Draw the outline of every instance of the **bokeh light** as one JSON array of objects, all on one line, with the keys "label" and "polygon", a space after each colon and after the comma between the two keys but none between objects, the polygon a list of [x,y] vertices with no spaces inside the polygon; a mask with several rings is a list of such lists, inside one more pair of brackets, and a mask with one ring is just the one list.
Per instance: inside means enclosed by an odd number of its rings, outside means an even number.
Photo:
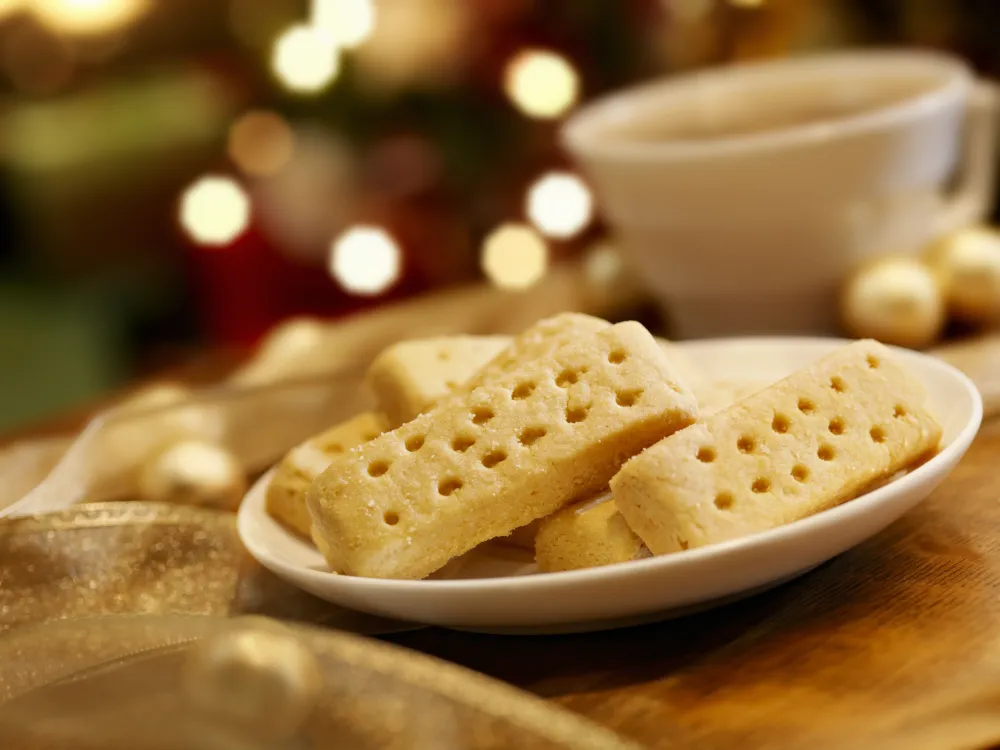
[{"label": "bokeh light", "polygon": [[226,246],[241,235],[248,227],[251,213],[249,197],[243,187],[233,179],[225,176],[211,175],[201,178],[188,187],[181,196],[179,208],[179,220],[183,229],[195,243],[205,246]]},{"label": "bokeh light", "polygon": [[525,289],[531,287],[544,277],[548,264],[548,250],[544,240],[536,231],[526,224],[509,223],[500,226],[487,236],[484,242],[481,263],[483,271],[494,284],[500,287],[510,289]]},{"label": "bokeh light", "polygon": [[336,45],[348,49],[355,48],[369,39],[375,27],[375,8],[372,0],[312,0],[312,10],[311,19],[313,26],[328,34]]},{"label": "bokeh light", "polygon": [[540,177],[528,190],[526,211],[529,218],[542,233],[551,237],[563,239],[574,236],[588,225],[593,215],[593,201],[590,191],[578,176],[567,172],[553,172]]},{"label": "bokeh light", "polygon": [[55,31],[71,34],[102,34],[120,29],[138,19],[149,7],[148,0],[34,0],[28,5],[40,22]]},{"label": "bokeh light", "polygon": [[561,116],[576,102],[579,91],[579,76],[567,59],[553,52],[544,50],[526,50],[517,54],[507,65],[504,78],[504,87],[508,96],[518,109],[527,115],[535,118],[548,119]]},{"label": "bokeh light", "polygon": [[383,229],[373,226],[355,226],[345,231],[331,246],[330,263],[330,273],[344,289],[354,294],[365,296],[377,295],[389,289],[400,277],[402,265],[401,251],[393,238]]},{"label": "bokeh light", "polygon": [[758,8],[764,5],[765,0],[729,0],[732,5],[743,8]]},{"label": "bokeh light", "polygon": [[252,110],[243,114],[231,126],[228,134],[227,149],[230,159],[244,172],[251,175],[264,176],[274,174],[287,164],[292,154],[294,142],[293,133],[287,122],[277,113],[264,110]]},{"label": "bokeh light", "polygon": [[337,77],[340,67],[339,50],[328,35],[319,29],[305,25],[296,25],[287,29],[276,39],[272,54],[272,71],[284,87],[293,92],[305,94],[318,93],[330,85]]}]

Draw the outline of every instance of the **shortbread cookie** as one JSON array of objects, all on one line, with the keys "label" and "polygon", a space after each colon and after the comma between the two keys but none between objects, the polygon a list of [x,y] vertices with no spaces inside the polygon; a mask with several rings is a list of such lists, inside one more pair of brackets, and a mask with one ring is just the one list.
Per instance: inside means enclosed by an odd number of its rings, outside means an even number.
[{"label": "shortbread cookie", "polygon": [[[645,546],[629,527],[613,502],[613,497],[609,491],[596,500],[564,509],[541,521],[539,532],[533,542],[539,569],[545,572],[583,568],[631,561],[649,555]],[[728,382],[716,383],[706,378],[691,365],[682,370],[690,380],[699,384],[695,392],[698,397],[701,418],[720,410],[751,394],[763,389],[765,385],[757,383]],[[663,347],[674,364],[685,361],[676,357],[677,347]]]},{"label": "shortbread cookie", "polygon": [[574,498],[600,492],[627,458],[695,420],[695,399],[679,382],[668,360],[649,333],[639,323],[624,323],[578,339],[535,361],[523,364],[469,393],[455,394],[412,422],[336,459],[307,493],[314,534],[332,570],[353,575],[387,578],[423,578],[482,542],[505,535],[555,511]]},{"label": "shortbread cookie", "polygon": [[611,483],[617,505],[629,525],[655,555],[693,548],[769,529],[811,515],[850,499],[871,484],[921,460],[937,448],[942,430],[925,408],[923,387],[904,371],[887,348],[873,341],[860,341],[828,355],[807,368],[666,439],[628,462]]},{"label": "shortbread cookie", "polygon": [[390,346],[375,360],[368,371],[366,383],[377,399],[379,407],[394,427],[407,423],[462,385],[510,345],[512,339],[502,336],[455,336],[406,341]]},{"label": "shortbread cookie", "polygon": [[526,364],[549,355],[564,345],[611,327],[608,321],[581,313],[562,313],[541,321],[522,333],[465,384],[464,391],[468,392],[477,387]]},{"label": "shortbread cookie", "polygon": [[555,572],[608,565],[638,559],[649,554],[642,542],[630,529],[614,504],[611,493],[604,493],[596,499],[564,508],[541,522],[535,541],[536,561],[540,572]]},{"label": "shortbread cookie", "polygon": [[336,456],[377,437],[387,429],[385,418],[381,415],[373,413],[364,413],[344,423],[340,424],[301,444],[288,453],[278,465],[267,489],[266,508],[269,514],[284,525],[305,538],[311,538],[311,520],[305,503],[306,493],[310,485],[329,465]]}]

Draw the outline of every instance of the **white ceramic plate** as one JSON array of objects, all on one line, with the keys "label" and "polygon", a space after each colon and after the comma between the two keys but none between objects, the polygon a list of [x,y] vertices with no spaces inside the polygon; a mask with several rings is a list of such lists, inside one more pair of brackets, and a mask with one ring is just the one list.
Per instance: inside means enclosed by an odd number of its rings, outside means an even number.
[{"label": "white ceramic plate", "polygon": [[[745,596],[794,578],[876,534],[928,496],[962,458],[978,430],[982,415],[981,399],[974,385],[959,371],[938,359],[905,350],[896,350],[907,366],[926,386],[930,407],[945,428],[941,452],[932,460],[892,482],[839,507],[771,531],[691,551],[588,570],[537,575],[529,555],[495,541],[474,551],[444,572],[449,578],[419,581],[370,579],[331,574],[317,550],[280,527],[264,511],[265,477],[252,488],[239,511],[239,531],[250,553],[263,565],[291,583],[326,600],[376,615],[429,624],[488,632],[565,632],[602,629],[671,617]],[[785,338],[746,338],[698,341],[681,344],[684,351],[709,377],[725,381],[774,382],[848,342],[835,339]]]}]

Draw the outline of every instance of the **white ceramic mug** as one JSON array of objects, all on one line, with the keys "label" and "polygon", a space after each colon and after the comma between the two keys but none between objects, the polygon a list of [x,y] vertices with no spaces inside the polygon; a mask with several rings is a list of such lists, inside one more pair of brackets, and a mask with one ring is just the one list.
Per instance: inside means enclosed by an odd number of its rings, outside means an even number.
[{"label": "white ceramic mug", "polygon": [[563,129],[564,143],[592,181],[603,212],[620,237],[624,254],[665,307],[678,338],[748,333],[816,333],[836,330],[836,294],[845,276],[865,260],[886,253],[916,252],[937,235],[983,219],[992,204],[995,167],[997,97],[991,85],[978,81],[962,61],[926,51],[874,51],[822,55],[712,69],[637,87],[590,104],[574,115]]}]

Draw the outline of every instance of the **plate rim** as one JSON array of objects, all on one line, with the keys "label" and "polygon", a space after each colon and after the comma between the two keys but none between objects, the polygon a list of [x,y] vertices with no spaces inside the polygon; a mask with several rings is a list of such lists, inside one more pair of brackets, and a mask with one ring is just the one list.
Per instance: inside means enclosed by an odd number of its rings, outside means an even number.
[{"label": "plate rim", "polygon": [[[501,576],[465,579],[388,579],[351,576],[304,567],[279,558],[257,545],[253,536],[245,533],[244,525],[251,523],[251,512],[259,506],[262,513],[264,489],[273,469],[264,474],[248,491],[238,515],[239,535],[250,553],[265,567],[276,566],[290,575],[301,576],[315,584],[357,591],[436,594],[453,593],[499,594],[511,591],[537,594],[548,589],[606,584],[622,576],[649,575],[660,569],[698,567],[705,561],[720,556],[733,555],[788,541],[792,537],[819,531],[865,514],[892,498],[918,488],[952,463],[957,463],[969,448],[981,426],[983,411],[981,395],[971,379],[953,365],[926,353],[890,346],[890,350],[905,358],[918,360],[961,384],[972,404],[972,414],[952,441],[929,460],[909,473],[851,501],[800,520],[761,532],[686,551],[682,554],[664,555],[593,568],[518,576]],[[702,339],[676,342],[682,351],[727,345],[782,346],[806,346],[828,350],[857,340],[835,337],[780,336],[751,336]]]}]

